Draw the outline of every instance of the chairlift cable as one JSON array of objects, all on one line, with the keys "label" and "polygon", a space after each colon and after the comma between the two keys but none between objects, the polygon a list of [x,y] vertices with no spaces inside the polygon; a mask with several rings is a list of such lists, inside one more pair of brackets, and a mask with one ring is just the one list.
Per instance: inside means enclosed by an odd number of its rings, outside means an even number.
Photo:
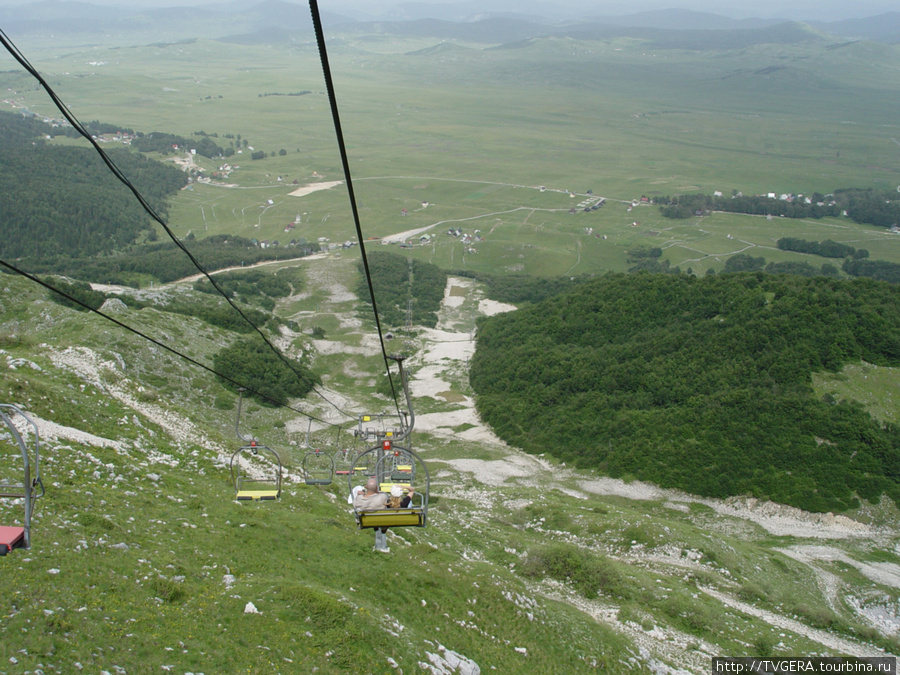
[{"label": "chairlift cable", "polygon": [[[291,363],[228,296],[211,275],[177,237],[166,223],[154,210],[139,191],[84,127],[45,79],[4,32],[0,28],[0,42],[24,69],[41,85],[57,108],[76,131],[88,141],[114,176],[132,193],[146,213],[161,226],[173,242],[189,259],[233,309],[256,331],[267,345],[295,375],[300,376]],[[395,404],[400,411],[396,392],[388,363],[388,359],[374,295],[370,271],[365,253],[360,223],[334,91],[316,1],[311,0],[311,9],[319,43],[325,77],[334,118],[336,131],[361,250],[366,277],[375,313],[375,321]],[[195,365],[214,374],[240,388],[244,385],[96,309],[92,308],[54,287],[0,259],[0,265],[64,297],[82,307]],[[287,408],[310,419],[331,426],[341,427],[314,417],[303,411],[280,403],[246,386],[248,391],[278,406]],[[354,417],[344,411],[313,387],[313,391],[337,410],[348,417]]]},{"label": "chairlift cable", "polygon": [[65,298],[71,302],[91,312],[140,337],[194,365],[220,378],[237,387],[242,388],[276,406],[290,410],[317,422],[330,426],[339,426],[327,421],[319,419],[303,411],[275,400],[266,395],[251,388],[179,351],[99,310],[91,307],[82,301],[57,288],[35,276],[1,259],[0,265],[17,274]]},{"label": "chairlift cable", "polygon": [[302,380],[303,376],[296,370],[291,362],[275,346],[266,336],[227,295],[215,280],[212,275],[205,270],[194,256],[170,229],[168,225],[149,204],[140,192],[109,157],[99,144],[83,126],[53,89],[4,32],[0,28],[0,41],[6,49],[44,89],[58,109],[75,130],[89,142],[115,177],[130,190],[143,209],[154,221],[160,225],[178,248],[182,250],[196,268],[203,274],[216,290],[241,317],[248,324],[256,331],[265,343],[288,368],[295,375]]},{"label": "chairlift cable", "polygon": [[359,245],[367,284],[373,308],[375,322],[385,366],[391,388],[393,400],[399,415],[400,409],[396,390],[388,361],[388,357],[374,291],[371,274],[366,253],[364,240],[351,175],[350,168],[337,103],[317,0],[309,0],[310,9],[332,115],[338,145]]}]

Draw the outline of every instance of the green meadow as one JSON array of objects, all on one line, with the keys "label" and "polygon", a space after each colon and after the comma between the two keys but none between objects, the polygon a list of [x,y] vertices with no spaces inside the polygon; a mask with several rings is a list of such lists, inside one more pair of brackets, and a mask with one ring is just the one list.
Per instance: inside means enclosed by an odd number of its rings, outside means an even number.
[{"label": "green meadow", "polygon": [[[774,261],[797,256],[772,250],[779,237],[829,238],[869,250],[873,258],[900,262],[897,237],[845,220],[792,222],[722,214],[692,221],[666,221],[649,205],[627,211],[633,199],[690,192],[825,193],[843,187],[896,188],[900,182],[900,47],[864,43],[840,45],[823,38],[798,44],[754,46],[731,50],[664,49],[645,40],[622,38],[604,40],[536,39],[513,45],[458,44],[432,39],[328,34],[329,54],[364,238],[424,229],[438,238],[420,247],[417,234],[408,254],[454,269],[557,275],[626,269],[625,250],[638,245],[661,247],[669,263],[698,272],[720,268],[731,254],[745,252]],[[319,60],[312,34],[269,45],[228,44],[211,40],[125,47],[53,48],[35,43],[32,60],[82,122],[95,119],[144,132],[159,130],[185,135],[204,130],[225,148],[238,135],[248,146],[225,161],[193,158],[207,173],[232,166],[229,177],[183,190],[170,208],[169,223],[178,236],[232,233],[263,240],[324,237],[335,243],[357,238],[345,183],[297,198],[289,193],[303,185],[345,180]],[[7,69],[1,81],[17,93],[9,99],[41,114],[58,117],[46,95],[20,72]],[[483,240],[467,247],[444,234],[451,227],[481,231]],[[590,192],[608,201],[601,211],[570,213]],[[250,148],[267,153],[266,159],[250,160]]]}]

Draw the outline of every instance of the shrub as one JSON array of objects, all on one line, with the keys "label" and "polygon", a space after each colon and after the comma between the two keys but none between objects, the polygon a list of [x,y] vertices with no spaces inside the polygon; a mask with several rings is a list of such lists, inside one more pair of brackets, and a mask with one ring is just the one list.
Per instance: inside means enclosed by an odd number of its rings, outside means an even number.
[{"label": "shrub", "polygon": [[536,578],[548,577],[560,581],[571,583],[580,594],[589,599],[596,598],[599,592],[621,597],[625,594],[625,586],[621,575],[607,558],[599,556],[574,545],[560,543],[529,550],[523,562],[521,570],[525,576]]},{"label": "shrub", "polygon": [[746,602],[756,602],[761,600],[764,601],[768,599],[768,592],[762,587],[752,582],[747,582],[741,586],[737,594],[740,599]]},{"label": "shrub", "polygon": [[214,365],[219,380],[229,389],[236,390],[237,386],[232,381],[239,382],[253,390],[252,396],[262,403],[269,405],[285,405],[289,398],[306,396],[317,383],[317,379],[308,368],[299,362],[283,359],[261,340],[251,338],[234,344],[219,351],[214,358]]},{"label": "shrub", "polygon": [[87,529],[104,532],[108,532],[119,529],[118,525],[109,519],[90,512],[85,512],[79,515],[78,519],[81,525]]},{"label": "shrub", "polygon": [[662,607],[663,611],[678,625],[689,632],[695,634],[712,633],[718,630],[718,617],[706,606],[681,596],[675,596],[665,600]]},{"label": "shrub", "polygon": [[149,580],[148,584],[155,596],[168,603],[174,603],[182,600],[185,596],[185,592],[183,586],[169,579],[161,577],[157,577]]},{"label": "shrub", "polygon": [[226,411],[234,409],[234,397],[230,395],[223,394],[216,397],[214,401],[214,407],[219,410],[224,410]]},{"label": "shrub", "polygon": [[52,291],[48,291],[48,298],[61,305],[80,311],[87,311],[87,309],[99,310],[107,298],[103,292],[94,291],[88,283],[78,281],[70,282],[59,279],[44,279],[48,284],[66,294],[67,297]]},{"label": "shrub", "polygon": [[654,540],[654,533],[644,525],[631,525],[626,528],[622,534],[623,543],[627,546],[633,543],[645,545],[652,545]]}]

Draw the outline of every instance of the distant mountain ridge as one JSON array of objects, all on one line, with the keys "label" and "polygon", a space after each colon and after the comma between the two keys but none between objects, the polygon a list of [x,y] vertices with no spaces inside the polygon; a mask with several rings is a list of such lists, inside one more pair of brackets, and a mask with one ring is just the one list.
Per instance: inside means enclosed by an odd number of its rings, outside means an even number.
[{"label": "distant mountain ridge", "polygon": [[[234,5],[221,5],[213,9],[209,6],[191,6],[150,9],[113,7],[57,0],[45,0],[37,3],[6,8],[4,12],[4,29],[14,38],[17,34],[36,35],[58,34],[62,36],[69,34],[91,35],[96,34],[119,34],[124,37],[151,34],[161,35],[173,40],[189,38],[216,38],[228,35],[278,28],[284,30],[311,30],[312,23],[308,6],[275,0],[266,0],[244,6]],[[322,21],[328,25],[341,25],[354,20],[341,15],[323,12]]]},{"label": "distant mountain ridge", "polygon": [[[804,25],[777,19],[732,19],[715,14],[678,9],[650,11],[621,16],[592,16],[579,19],[561,18],[555,21],[533,12],[541,4],[525,2],[516,13],[490,10],[491,5],[403,5],[376,21],[359,21],[344,15],[324,12],[321,20],[329,30],[422,36],[495,44],[547,36],[573,37],[597,39],[623,35],[660,40],[663,45],[672,41],[659,34],[674,35],[681,31],[702,32],[715,43],[729,44],[734,42],[725,35],[737,32],[747,37],[751,31],[767,31],[776,26],[799,26]],[[163,36],[168,40],[192,38],[222,38],[256,34],[255,42],[268,31],[279,31],[275,41],[283,39],[286,31],[310,31],[312,23],[307,5],[274,0],[252,3],[233,3],[215,6],[170,7],[157,9],[123,8],[57,0],[46,0],[37,3],[5,8],[4,29],[11,35],[56,36],[114,35],[121,40]],[[808,21],[813,28],[846,39],[875,41],[890,44],[900,42],[900,12],[892,12],[873,17],[834,22]],[[780,29],[778,40],[796,41],[800,36],[795,29]],[[674,40],[676,48],[683,41]]]},{"label": "distant mountain ridge", "polygon": [[851,39],[863,39],[890,44],[900,44],[900,12],[890,12],[876,16],[863,19],[852,19],[835,22],[809,22],[813,27]]}]

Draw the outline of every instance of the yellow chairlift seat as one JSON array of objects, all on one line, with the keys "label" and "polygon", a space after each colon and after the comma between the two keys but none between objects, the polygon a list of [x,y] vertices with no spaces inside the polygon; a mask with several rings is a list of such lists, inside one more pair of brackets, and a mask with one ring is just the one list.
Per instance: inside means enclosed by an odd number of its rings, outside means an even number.
[{"label": "yellow chairlift seat", "polygon": [[357,522],[359,529],[387,527],[402,527],[406,526],[419,527],[425,527],[425,510],[420,508],[409,508],[405,509],[391,509],[357,512]]},{"label": "yellow chairlift seat", "polygon": [[[272,449],[255,441],[251,441],[250,445],[239,448],[232,456],[230,464],[231,474],[236,501],[275,501],[280,497],[282,481],[282,464],[279,455]],[[253,456],[259,456],[261,451],[264,457],[268,460],[268,464],[261,464],[257,468],[264,468],[268,475],[255,477],[249,474],[246,467],[241,467],[241,455],[245,452]]]},{"label": "yellow chairlift seat", "polygon": [[236,493],[236,500],[242,501],[277,500],[280,494],[280,490],[241,490]]},{"label": "yellow chairlift seat", "polygon": [[379,484],[379,491],[386,493],[390,493],[394,486],[399,486],[405,491],[412,487],[411,483],[409,481],[405,482],[401,482],[393,480],[392,481]]}]

